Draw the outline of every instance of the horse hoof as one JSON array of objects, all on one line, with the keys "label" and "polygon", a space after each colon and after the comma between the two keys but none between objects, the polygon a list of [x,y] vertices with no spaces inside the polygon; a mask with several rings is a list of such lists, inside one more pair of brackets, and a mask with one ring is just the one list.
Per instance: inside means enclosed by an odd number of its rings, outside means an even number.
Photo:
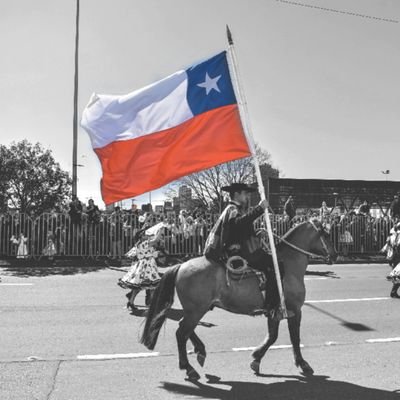
[{"label": "horse hoof", "polygon": [[193,368],[187,371],[187,379],[191,381],[198,381],[200,378],[200,376]]},{"label": "horse hoof", "polygon": [[254,372],[257,375],[259,375],[260,371],[260,362],[256,360],[253,360],[250,365],[250,367]]},{"label": "horse hoof", "polygon": [[302,362],[296,364],[296,366],[300,368],[301,369],[303,374],[309,376],[314,374],[314,370],[311,367],[306,361],[302,361]]},{"label": "horse hoof", "polygon": [[204,354],[198,353],[197,356],[197,360],[200,366],[203,367],[206,359],[206,355]]}]

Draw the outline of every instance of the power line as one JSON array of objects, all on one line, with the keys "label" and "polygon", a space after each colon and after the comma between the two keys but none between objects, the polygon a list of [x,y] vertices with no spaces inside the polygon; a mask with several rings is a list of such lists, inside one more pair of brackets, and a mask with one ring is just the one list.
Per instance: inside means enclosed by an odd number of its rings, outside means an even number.
[{"label": "power line", "polygon": [[400,22],[397,20],[373,16],[342,10],[327,8],[319,6],[292,1],[286,0],[275,0],[276,2],[288,4],[289,5],[298,6],[320,10],[333,13],[349,15],[350,16],[363,18],[381,21],[383,22],[398,23]]}]

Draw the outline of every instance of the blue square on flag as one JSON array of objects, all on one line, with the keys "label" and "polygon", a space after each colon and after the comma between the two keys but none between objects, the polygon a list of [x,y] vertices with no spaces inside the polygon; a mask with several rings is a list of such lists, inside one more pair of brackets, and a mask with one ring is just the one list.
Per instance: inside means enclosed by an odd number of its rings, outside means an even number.
[{"label": "blue square on flag", "polygon": [[236,99],[232,85],[226,55],[226,50],[203,62],[193,66],[186,70],[188,78],[187,99],[190,108],[193,114],[197,115],[216,108],[228,105],[236,104]]}]

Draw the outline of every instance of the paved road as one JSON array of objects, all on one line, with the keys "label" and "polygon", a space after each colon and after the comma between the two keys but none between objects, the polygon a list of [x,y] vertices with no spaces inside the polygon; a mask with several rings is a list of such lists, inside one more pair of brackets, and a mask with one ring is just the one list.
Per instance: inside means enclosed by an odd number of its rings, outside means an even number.
[{"label": "paved road", "polygon": [[[197,331],[207,346],[208,358],[204,369],[198,368],[204,377],[197,385],[184,381],[184,373],[177,368],[175,332],[180,315],[179,304],[175,304],[171,317],[161,335],[155,352],[148,352],[137,340],[143,321],[143,317],[130,315],[125,308],[124,292],[115,283],[122,273],[108,269],[91,270],[86,273],[74,269],[35,271],[26,276],[20,271],[0,270],[2,281],[0,285],[0,399],[102,400],[199,398],[206,399],[400,399],[400,381],[398,374],[400,348],[399,315],[400,301],[388,298],[390,287],[384,278],[389,268],[383,265],[349,265],[327,266],[311,266],[306,278],[307,303],[304,307],[302,330],[303,355],[316,371],[314,378],[303,378],[293,363],[286,326],[282,325],[276,348],[268,353],[262,364],[262,376],[255,377],[249,369],[250,349],[263,339],[266,329],[266,320],[261,317],[238,316],[217,310],[207,313]],[[137,303],[143,305],[144,297],[139,296]]]}]

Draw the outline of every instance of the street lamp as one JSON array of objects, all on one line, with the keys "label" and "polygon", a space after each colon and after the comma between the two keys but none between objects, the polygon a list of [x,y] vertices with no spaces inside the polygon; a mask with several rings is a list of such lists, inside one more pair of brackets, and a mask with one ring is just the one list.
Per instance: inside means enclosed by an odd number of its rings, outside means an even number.
[{"label": "street lamp", "polygon": [[385,175],[385,179],[387,182],[388,178],[389,173],[390,175],[390,170],[384,170],[386,171],[381,171],[381,173]]}]

